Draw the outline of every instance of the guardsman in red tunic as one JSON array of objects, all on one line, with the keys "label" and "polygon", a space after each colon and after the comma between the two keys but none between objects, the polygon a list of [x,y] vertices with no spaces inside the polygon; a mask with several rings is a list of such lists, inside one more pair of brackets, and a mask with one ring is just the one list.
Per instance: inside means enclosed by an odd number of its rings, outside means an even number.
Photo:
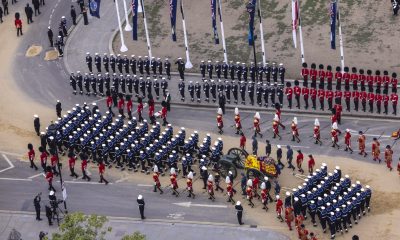
[{"label": "guardsman in red tunic", "polygon": [[286,83],[285,93],[287,97],[288,103],[288,108],[291,109],[292,107],[292,101],[293,89],[291,87],[291,83],[289,82]]},{"label": "guardsman in red tunic", "polygon": [[381,155],[380,154],[380,144],[377,138],[373,138],[372,147],[372,152],[373,160],[376,161],[378,160],[380,164],[381,160],[379,156]]},{"label": "guardsman in red tunic", "polygon": [[292,230],[292,226],[291,225],[294,219],[294,217],[293,208],[291,206],[287,206],[289,207],[286,207],[285,212],[285,220],[288,226],[290,231]]},{"label": "guardsman in red tunic", "polygon": [[376,93],[379,94],[381,93],[381,89],[380,91],[383,81],[382,77],[379,75],[381,74],[379,70],[378,71],[377,69],[376,74],[374,78],[374,80],[376,87]]},{"label": "guardsman in red tunic", "polygon": [[395,115],[397,114],[397,110],[398,96],[396,93],[392,93],[390,97],[390,101],[392,102],[393,112],[392,114]]},{"label": "guardsman in red tunic", "polygon": [[208,200],[209,199],[213,201],[215,200],[214,193],[214,179],[211,173],[208,177],[207,186],[207,191],[209,196]]},{"label": "guardsman in red tunic", "polygon": [[325,95],[325,91],[323,89],[319,89],[318,92],[318,96],[320,104],[320,110],[324,111],[324,107]]},{"label": "guardsman in red tunic", "polygon": [[300,226],[302,225],[304,220],[304,216],[300,214],[299,213],[296,217],[295,215],[295,227],[298,231],[299,237],[300,239],[300,235],[299,231],[301,228]]},{"label": "guardsman in red tunic", "polygon": [[300,141],[298,128],[297,124],[298,125],[297,117],[293,117],[295,118],[292,121],[291,127],[292,133],[292,141],[296,141],[294,140],[297,139],[297,143],[301,142]]},{"label": "guardsman in red tunic", "polygon": [[358,141],[359,147],[359,155],[364,155],[365,158],[367,155],[366,151],[365,153],[365,148],[366,138],[363,132],[361,131],[359,131]]},{"label": "guardsman in red tunic", "polygon": [[384,111],[383,113],[387,115],[388,114],[388,110],[389,96],[385,94],[384,93],[383,98]]},{"label": "guardsman in red tunic", "polygon": [[295,87],[293,89],[295,96],[296,104],[297,104],[296,106],[299,110],[300,108],[300,102],[301,88],[299,86],[299,81],[297,80],[295,80]]},{"label": "guardsman in red tunic", "polygon": [[336,90],[334,94],[335,98],[335,103],[343,104],[342,103],[342,98],[343,94],[342,91],[338,90]]},{"label": "guardsman in red tunic", "polygon": [[[310,89],[310,92],[312,104],[312,109],[316,110],[316,106],[317,90],[315,89]],[[321,90],[323,91],[322,88]]]},{"label": "guardsman in red tunic", "polygon": [[307,64],[308,63],[303,63],[302,66],[303,67],[301,73],[304,83],[303,81],[303,86],[308,87],[308,83],[309,71]]},{"label": "guardsman in red tunic", "polygon": [[296,162],[299,173],[300,171],[303,175],[304,171],[302,168],[302,164],[304,159],[304,156],[302,152],[300,151],[302,150],[297,150],[298,153],[296,157]]},{"label": "guardsman in red tunic", "polygon": [[390,145],[387,145],[385,151],[385,161],[387,165],[387,169],[388,167],[391,172],[392,170],[392,166],[391,166],[393,158],[392,159],[393,155],[393,150],[392,150]]},{"label": "guardsman in red tunic", "polygon": [[257,176],[255,176],[252,181],[253,181],[252,187],[253,185],[253,196],[258,198],[259,199],[260,199],[260,195],[258,193],[259,180]]},{"label": "guardsman in red tunic", "polygon": [[86,154],[82,154],[81,157],[82,162],[81,163],[81,167],[82,175],[83,175],[82,179],[84,179],[88,181],[92,180],[91,179],[87,174],[87,156]]},{"label": "guardsman in red tunic", "polygon": [[39,148],[40,153],[41,151],[40,157],[41,165],[44,171],[46,171],[47,161],[48,155],[44,148],[41,145]]},{"label": "guardsman in red tunic", "polygon": [[383,98],[384,97],[380,94],[376,94],[375,97],[376,104],[377,108],[377,113],[380,114],[381,112],[381,105]]},{"label": "guardsman in red tunic", "polygon": [[177,197],[179,196],[179,192],[177,191],[178,187],[177,178],[176,180],[177,176],[176,173],[175,168],[171,168],[170,173],[170,180],[172,192],[173,192],[172,195],[175,195]]},{"label": "guardsman in red tunic", "polygon": [[352,95],[354,106],[354,110],[357,111],[358,111],[359,105],[360,92],[356,91],[354,91],[353,90]]},{"label": "guardsman in red tunic", "polygon": [[276,210],[277,218],[280,219],[281,223],[282,222],[284,221],[282,215],[283,205],[283,201],[281,200],[279,195],[276,195]]},{"label": "guardsman in red tunic", "polygon": [[227,185],[226,187],[228,198],[227,202],[232,202],[230,203],[235,204],[235,202],[233,198],[233,194],[234,195],[232,183],[229,177],[230,176],[226,176],[226,177],[225,181]]},{"label": "guardsman in red tunic", "polygon": [[351,147],[351,134],[349,129],[346,129],[346,132],[344,137],[345,139],[345,143],[346,147],[344,151],[346,151],[350,150],[350,153],[353,153],[353,151]]},{"label": "guardsman in red tunic", "polygon": [[219,134],[222,134],[223,132],[223,118],[222,116],[223,112],[221,108],[219,108],[217,112],[217,116],[216,120],[217,122],[217,126],[219,130]]},{"label": "guardsman in red tunic", "polygon": [[320,143],[318,144],[322,145],[321,137],[320,132],[320,124],[318,119],[315,119],[313,132],[313,136],[315,140],[315,144],[316,144]]},{"label": "guardsman in red tunic", "polygon": [[235,116],[234,120],[235,122],[236,134],[239,134],[242,128],[240,115],[239,110],[236,106],[235,111]]},{"label": "guardsman in red tunic", "polygon": [[326,98],[328,102],[328,110],[331,110],[333,105],[333,99],[334,95],[333,91],[329,90],[327,90],[326,93]]},{"label": "guardsman in red tunic", "polygon": [[119,114],[122,115],[122,118],[125,118],[124,112],[125,102],[123,98],[123,94],[121,93],[120,92],[119,96],[118,107]]},{"label": "guardsman in red tunic", "polygon": [[163,190],[161,189],[161,185],[159,179],[160,171],[159,173],[158,166],[156,165],[154,165],[153,174],[154,187],[153,192],[157,192],[157,188],[160,192],[160,194],[163,194]]},{"label": "guardsman in red tunic", "polygon": [[359,74],[358,78],[360,83],[360,89],[361,91],[365,91],[366,89],[365,87],[366,77],[364,73],[364,70],[362,69],[359,70]]},{"label": "guardsman in red tunic", "polygon": [[53,178],[54,176],[50,167],[49,169],[48,167],[45,177],[47,181],[49,186],[48,190],[51,191],[51,190],[55,192],[56,191],[54,187],[52,185]]},{"label": "guardsman in red tunic", "polygon": [[275,116],[273,122],[273,134],[274,134],[273,138],[277,138],[275,137],[278,136],[280,140],[282,139],[280,135],[279,134],[279,119],[277,115],[275,113]]},{"label": "guardsman in red tunic", "polygon": [[397,75],[396,73],[392,73],[391,83],[392,87],[392,93],[397,93],[397,86],[398,82]]},{"label": "guardsman in red tunic", "polygon": [[38,169],[34,162],[35,156],[35,152],[33,148],[33,146],[30,142],[28,145],[28,158],[30,162],[30,168],[35,168],[35,170],[39,170]]},{"label": "guardsman in red tunic", "polygon": [[346,111],[350,112],[350,104],[351,96],[351,92],[346,90],[344,93],[344,95],[346,106]]},{"label": "guardsman in red tunic", "polygon": [[191,170],[187,176],[187,180],[186,182],[187,186],[187,190],[189,194],[187,197],[192,197],[193,199],[195,198],[195,194],[193,192],[193,173]]},{"label": "guardsman in red tunic", "polygon": [[162,106],[161,113],[161,117],[163,121],[162,127],[163,126],[165,126],[169,124],[167,120],[167,103],[164,101],[163,100],[161,104]]},{"label": "guardsman in red tunic", "polygon": [[51,161],[51,167],[53,172],[57,177],[59,174],[57,170],[58,158],[58,157],[55,153],[53,154],[52,155],[50,159]]},{"label": "guardsman in red tunic", "polygon": [[142,115],[143,111],[143,107],[142,98],[140,97],[138,97],[138,104],[137,108],[138,118],[138,122],[141,122],[139,123],[143,122],[143,118]]},{"label": "guardsman in red tunic", "polygon": [[332,143],[332,147],[337,147],[338,149],[340,148],[338,144],[338,137],[339,133],[338,129],[337,122],[334,122],[332,125],[331,135]]},{"label": "guardsman in red tunic", "polygon": [[279,126],[281,126],[283,130],[285,130],[285,126],[281,123],[281,113],[282,113],[280,109],[281,108],[280,104],[276,103],[275,106],[275,113],[278,117],[279,121]]},{"label": "guardsman in red tunic", "polygon": [[365,112],[366,112],[366,107],[367,97],[367,93],[364,91],[363,90],[360,94],[361,101],[362,107],[362,111]]},{"label": "guardsman in red tunic", "polygon": [[247,184],[246,192],[247,196],[247,199],[249,202],[248,206],[249,204],[252,208],[254,207],[254,203],[252,202],[253,196],[253,183],[251,179],[248,179]]},{"label": "guardsman in red tunic", "polygon": [[74,152],[70,152],[68,155],[69,159],[69,163],[70,173],[71,173],[70,175],[71,177],[75,177],[78,178],[78,175],[76,174],[74,169],[76,161],[76,156],[72,153]]},{"label": "guardsman in red tunic", "polygon": [[316,69],[316,65],[317,64],[313,63],[312,62],[310,72],[311,84],[311,88],[316,88],[316,84],[317,76],[318,73]]},{"label": "guardsman in red tunic", "polygon": [[327,68],[327,72],[326,70],[325,76],[327,80],[327,88],[328,90],[332,90],[332,81],[333,79],[332,66],[328,65]]},{"label": "guardsman in red tunic", "polygon": [[126,97],[127,103],[126,108],[127,106],[128,118],[130,120],[132,120],[132,109],[133,105],[132,100],[130,95],[127,95]]},{"label": "guardsman in red tunic", "polygon": [[372,76],[372,72],[371,70],[367,70],[367,74],[366,79],[368,87],[368,92],[373,92],[374,77]]},{"label": "guardsman in red tunic", "polygon": [[261,189],[261,201],[263,205],[263,206],[262,210],[263,209],[267,211],[268,211],[268,206],[267,208],[268,200],[268,193],[267,191],[265,182],[262,182],[260,187]]},{"label": "guardsman in red tunic", "polygon": [[243,150],[245,150],[246,144],[246,138],[243,132],[241,133],[240,142],[240,148]]},{"label": "guardsman in red tunic", "polygon": [[150,121],[150,124],[154,125],[156,124],[155,115],[154,117],[155,111],[155,103],[153,99],[154,98],[149,98],[148,103],[148,113]]},{"label": "guardsman in red tunic", "polygon": [[309,93],[309,89],[305,87],[304,86],[301,90],[305,104],[305,109],[308,109],[308,105]]},{"label": "guardsman in red tunic", "polygon": [[261,134],[260,125],[260,116],[259,112],[256,112],[254,118],[253,122],[254,128],[254,136],[260,135],[259,136],[262,138],[263,135]]},{"label": "guardsman in red tunic", "polygon": [[359,76],[357,73],[357,69],[354,67],[352,67],[352,73],[350,77],[351,83],[352,81],[353,91],[358,90],[358,86]]},{"label": "guardsman in red tunic", "polygon": [[341,69],[340,67],[336,67],[335,77],[336,85],[336,90],[341,90],[342,76],[343,78],[342,74]]},{"label": "guardsman in red tunic", "polygon": [[339,103],[335,104],[334,108],[335,110],[336,117],[338,124],[341,124],[341,116],[343,109],[342,110],[342,105],[340,103],[338,104]]},{"label": "guardsman in red tunic", "polygon": [[369,112],[372,113],[373,113],[373,105],[375,100],[375,96],[374,93],[370,92],[370,94],[369,92],[367,96],[368,98],[369,108]]},{"label": "guardsman in red tunic", "polygon": [[101,160],[99,163],[98,169],[99,171],[100,179],[99,183],[103,183],[104,180],[105,184],[106,186],[108,183],[108,182],[104,177],[105,169],[105,165],[103,161]]},{"label": "guardsman in red tunic", "polygon": [[111,116],[115,116],[115,115],[112,110],[113,102],[113,100],[111,95],[108,91],[107,93],[107,97],[106,102],[108,109],[108,111],[113,115]]},{"label": "guardsman in red tunic", "polygon": [[324,89],[325,79],[326,74],[324,70],[324,65],[320,64],[319,66],[318,77],[320,81],[319,86],[318,88],[320,89]]},{"label": "guardsman in red tunic", "polygon": [[310,175],[314,174],[313,173],[313,170],[315,166],[315,161],[312,155],[311,154],[307,156],[309,157],[308,164],[308,170]]},{"label": "guardsman in red tunic", "polygon": [[389,88],[389,84],[391,83],[391,79],[390,79],[388,71],[385,70],[384,73],[384,75],[382,79],[383,85],[383,94],[388,94]]},{"label": "guardsman in red tunic", "polygon": [[345,90],[349,90],[350,88],[350,80],[349,67],[344,67],[344,69],[343,78],[342,76],[345,86]]}]

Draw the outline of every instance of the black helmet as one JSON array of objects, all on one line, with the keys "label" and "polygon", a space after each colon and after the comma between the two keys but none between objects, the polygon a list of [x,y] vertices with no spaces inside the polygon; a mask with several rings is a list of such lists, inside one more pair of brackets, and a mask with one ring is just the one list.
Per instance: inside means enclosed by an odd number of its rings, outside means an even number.
[{"label": "black helmet", "polygon": [[275,103],[275,109],[279,110],[281,107],[279,103]]},{"label": "black helmet", "polygon": [[353,67],[352,68],[352,73],[357,73],[357,68]]},{"label": "black helmet", "polygon": [[312,69],[315,69],[316,68],[316,64],[314,63],[312,63],[311,66]]},{"label": "black helmet", "polygon": [[307,66],[307,63],[303,62],[305,63],[302,63],[302,67],[307,68],[308,64]]},{"label": "black helmet", "polygon": [[347,67],[344,67],[344,70],[347,74],[349,71],[349,67],[345,66]]},{"label": "black helmet", "polygon": [[338,65],[336,68],[337,73],[338,72],[342,70],[341,69]]},{"label": "black helmet", "polygon": [[320,64],[319,67],[319,69],[324,69],[324,65],[322,64]]},{"label": "black helmet", "polygon": [[392,78],[396,78],[397,76],[397,74],[396,73],[392,73]]},{"label": "black helmet", "polygon": [[291,87],[291,83],[290,82],[286,82],[286,87]]},{"label": "black helmet", "polygon": [[359,72],[360,74],[364,74],[364,70],[362,69],[360,69]]},{"label": "black helmet", "polygon": [[299,85],[299,81],[297,80],[294,81],[295,86],[298,86]]},{"label": "black helmet", "polygon": [[327,68],[328,71],[332,71],[332,66],[330,65],[328,65]]},{"label": "black helmet", "polygon": [[389,74],[388,71],[384,70],[383,74],[386,76]]},{"label": "black helmet", "polygon": [[372,71],[371,70],[367,70],[367,74],[370,75],[372,74]]},{"label": "black helmet", "polygon": [[376,75],[380,76],[378,75],[380,75],[380,71],[378,70],[376,70]]},{"label": "black helmet", "polygon": [[334,108],[331,109],[332,114],[336,114],[336,109]]}]

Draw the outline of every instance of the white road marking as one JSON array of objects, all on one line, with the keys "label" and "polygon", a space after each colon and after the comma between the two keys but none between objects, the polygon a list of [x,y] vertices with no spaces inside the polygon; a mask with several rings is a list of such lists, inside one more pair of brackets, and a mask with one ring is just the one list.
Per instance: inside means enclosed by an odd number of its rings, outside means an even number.
[{"label": "white road marking", "polygon": [[4,154],[9,155],[20,157],[24,154],[13,153],[4,151],[0,151],[0,153]]},{"label": "white road marking", "polygon": [[28,177],[28,179],[32,179],[38,177],[38,176],[42,176],[45,174],[42,173],[41,173]]},{"label": "white road marking", "polygon": [[128,177],[124,177],[126,178],[122,178],[120,179],[115,181],[115,183],[119,183],[124,181],[128,179]]},{"label": "white road marking", "polygon": [[32,181],[32,179],[28,179],[24,178],[25,179],[19,178],[0,178],[0,180],[4,180],[15,181]]},{"label": "white road marking", "polygon": [[142,187],[151,187],[155,185],[150,184],[137,184],[137,186]]},{"label": "white road marking", "polygon": [[0,174],[2,172],[4,172],[11,169],[15,167],[5,154],[2,154],[3,158],[7,161],[10,166],[4,169],[0,170]]},{"label": "white road marking", "polygon": [[218,208],[227,208],[227,206],[225,205],[217,205],[201,204],[193,204],[190,202],[182,202],[180,203],[174,203],[172,204],[184,207],[192,207],[192,206],[197,207],[201,207]]},{"label": "white road marking", "polygon": [[290,147],[297,148],[311,148],[308,146],[300,146],[294,145]]}]

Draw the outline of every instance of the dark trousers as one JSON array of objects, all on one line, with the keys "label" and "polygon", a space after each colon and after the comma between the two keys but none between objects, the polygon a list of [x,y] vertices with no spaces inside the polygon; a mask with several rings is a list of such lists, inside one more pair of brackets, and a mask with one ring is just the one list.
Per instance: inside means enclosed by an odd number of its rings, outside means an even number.
[{"label": "dark trousers", "polygon": [[30,168],[35,168],[35,170],[39,170],[38,169],[33,160],[30,160]]},{"label": "dark trousers", "polygon": [[51,191],[52,189],[52,191],[56,192],[55,188],[53,187],[52,182],[49,182],[49,186],[48,190]]},{"label": "dark trousers", "polygon": [[388,104],[384,104],[384,113],[387,114],[388,112]]},{"label": "dark trousers", "polygon": [[79,178],[78,177],[78,176],[75,172],[73,167],[70,167],[70,174],[71,172],[70,176],[73,177]]},{"label": "dark trousers", "polygon": [[76,16],[74,17],[72,17],[73,23],[73,25],[77,25],[76,20]]},{"label": "dark trousers", "polygon": [[28,16],[27,17],[27,22],[28,24],[33,23],[32,16],[32,15]]},{"label": "dark trousers", "polygon": [[320,109],[323,110],[324,110],[324,99],[319,98],[321,99],[319,99],[320,103]]},{"label": "dark trousers", "polygon": [[373,110],[373,101],[369,101],[369,112],[371,112],[372,114]]},{"label": "dark trousers", "polygon": [[335,235],[336,231],[336,228],[335,223],[329,223],[329,228],[331,236],[334,235]]},{"label": "dark trousers", "polygon": [[53,39],[51,38],[49,38],[50,46],[50,47],[54,47]]},{"label": "dark trousers", "polygon": [[309,97],[307,96],[302,97],[304,98],[305,105],[305,109],[308,109],[309,105],[309,100],[308,102]]},{"label": "dark trousers", "polygon": [[89,181],[92,179],[86,174],[86,170],[82,170],[82,175],[83,175],[82,179],[87,179],[85,180]]},{"label": "dark trousers", "polygon": [[41,220],[40,215],[40,205],[36,206],[35,205],[36,219],[37,220]]},{"label": "dark trousers", "polygon": [[288,106],[290,110],[292,107],[292,97],[291,96],[287,98],[288,100],[289,105]]},{"label": "dark trousers", "polygon": [[22,30],[22,26],[21,28],[17,28],[17,38],[20,34],[22,36],[23,35]]},{"label": "dark trousers", "polygon": [[354,101],[354,110],[357,111],[358,111],[359,105],[359,101],[360,100],[356,99]]},{"label": "dark trousers", "polygon": [[297,104],[296,107],[300,109],[300,95],[295,95],[295,99]]},{"label": "dark trousers", "polygon": [[345,101],[346,105],[346,110],[349,111],[350,111],[350,100],[347,100]]},{"label": "dark trousers", "polygon": [[41,13],[39,7],[34,9],[35,15],[36,17],[38,13],[39,16]]},{"label": "dark trousers", "polygon": [[311,98],[312,104],[312,108],[315,109],[316,109],[316,98]]},{"label": "dark trousers", "polygon": [[144,205],[139,205],[139,209],[141,217],[141,219],[145,219],[144,212]]},{"label": "dark trousers", "polygon": [[103,174],[100,174],[100,183],[104,182],[103,181],[107,184],[108,184],[108,182],[103,176]]},{"label": "dark trousers", "polygon": [[393,114],[396,115],[397,113],[397,103],[392,105],[393,107]]},{"label": "dark trousers", "polygon": [[242,219],[242,211],[238,211],[237,214],[238,223],[241,225],[243,224]]}]

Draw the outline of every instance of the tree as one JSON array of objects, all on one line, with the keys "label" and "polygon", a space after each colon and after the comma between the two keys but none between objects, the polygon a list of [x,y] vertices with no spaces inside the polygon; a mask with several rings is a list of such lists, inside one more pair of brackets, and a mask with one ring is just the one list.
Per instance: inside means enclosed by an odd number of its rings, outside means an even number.
[{"label": "tree", "polygon": [[127,235],[122,238],[121,240],[146,240],[146,236],[137,231],[135,232],[131,235]]},{"label": "tree", "polygon": [[105,236],[107,232],[111,232],[112,228],[110,227],[104,228],[104,224],[108,221],[105,216],[91,215],[85,215],[79,211],[75,213],[67,214],[64,219],[59,228],[60,231],[58,233],[54,233],[52,237],[53,240],[105,240]]}]

